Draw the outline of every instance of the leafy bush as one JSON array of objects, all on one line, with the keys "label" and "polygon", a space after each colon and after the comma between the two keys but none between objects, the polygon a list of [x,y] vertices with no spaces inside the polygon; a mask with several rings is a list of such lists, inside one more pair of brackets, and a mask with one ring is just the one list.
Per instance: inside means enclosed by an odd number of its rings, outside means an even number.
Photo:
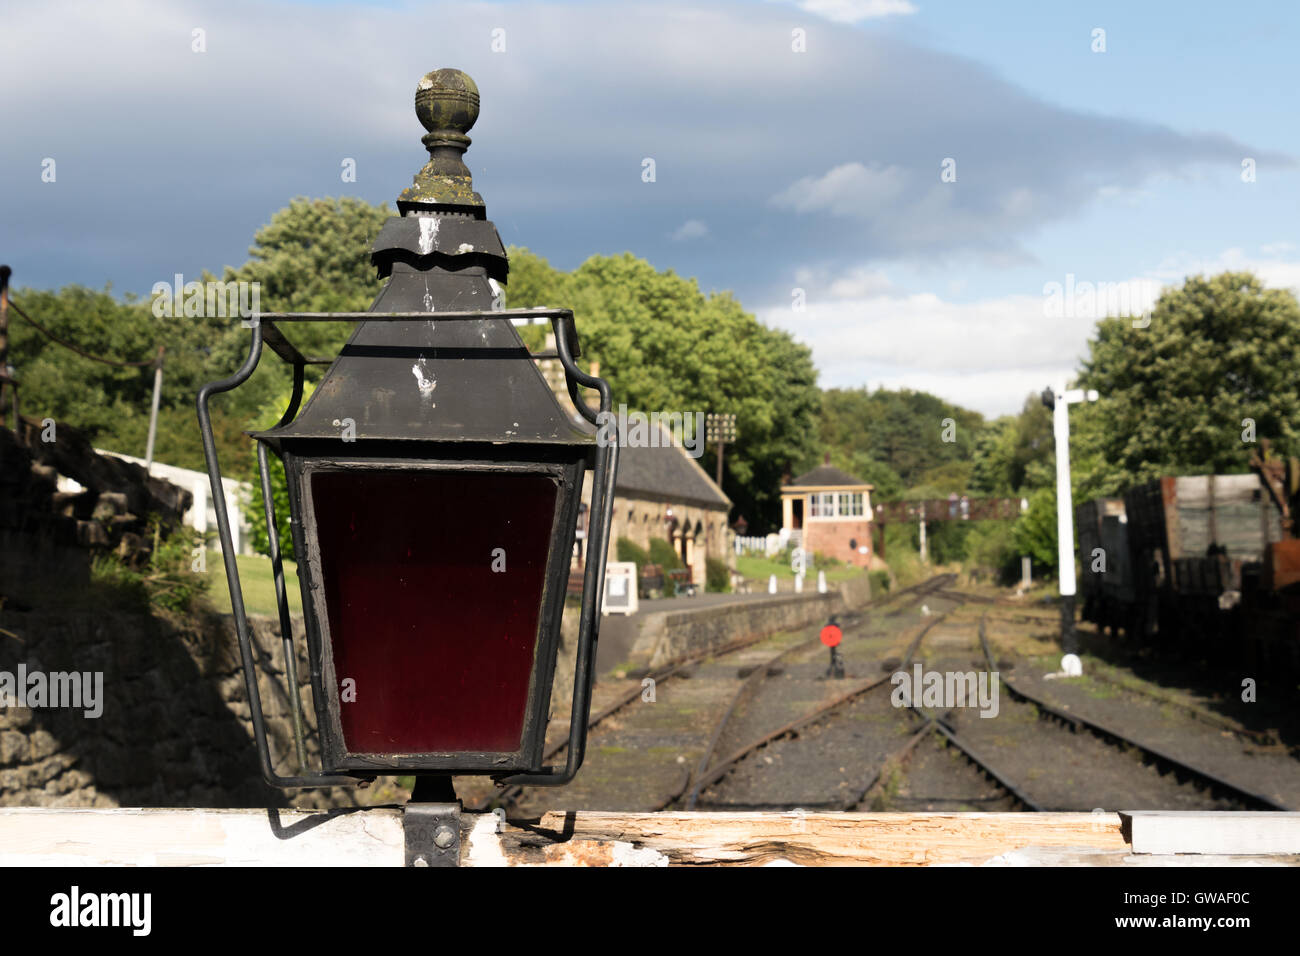
[{"label": "leafy bush", "polygon": [[706,559],[706,591],[726,593],[730,591],[730,571],[725,561],[710,557]]},{"label": "leafy bush", "polygon": [[980,523],[968,537],[967,558],[973,569],[989,569],[1004,583],[1012,583],[1019,574],[1019,555],[1014,544],[1013,523],[1008,521],[988,521]]},{"label": "leafy bush", "polygon": [[883,570],[869,571],[869,577],[871,592],[873,597],[887,593],[890,587],[890,580],[888,572]]},{"label": "leafy bush", "polygon": [[638,572],[646,564],[651,563],[649,554],[628,538],[622,537],[616,541],[616,553],[618,562],[635,562]]},{"label": "leafy bush", "polygon": [[1012,533],[1012,543],[1017,553],[1031,557],[1035,570],[1055,574],[1058,562],[1056,496],[1054,488],[1044,488],[1033,492],[1029,499],[1029,510],[1017,520]]},{"label": "leafy bush", "polygon": [[[281,555],[285,560],[296,561],[293,537],[289,527],[289,503],[287,481],[283,465],[273,453],[268,453],[268,470],[272,492],[272,500],[277,520]],[[242,504],[251,531],[253,548],[259,553],[270,556],[270,539],[261,491],[256,449],[256,442],[249,444],[247,453],[254,491]],[[255,431],[268,430],[277,424],[287,407],[291,396],[291,390],[286,390],[260,409],[251,429]],[[305,406],[314,391],[314,384],[305,383],[301,406]]]},{"label": "leafy bush", "polygon": [[652,563],[662,566],[666,571],[672,569],[680,569],[686,567],[671,543],[665,539],[655,538],[650,540],[649,556]]},{"label": "leafy bush", "polygon": [[194,610],[209,588],[209,578],[193,568],[194,550],[203,546],[202,536],[186,526],[165,533],[158,517],[151,516],[149,526],[153,539],[153,547],[147,558],[141,561],[129,561],[114,553],[98,556],[91,565],[92,587],[108,593],[116,603],[128,608],[143,611],[158,609],[180,614]]}]

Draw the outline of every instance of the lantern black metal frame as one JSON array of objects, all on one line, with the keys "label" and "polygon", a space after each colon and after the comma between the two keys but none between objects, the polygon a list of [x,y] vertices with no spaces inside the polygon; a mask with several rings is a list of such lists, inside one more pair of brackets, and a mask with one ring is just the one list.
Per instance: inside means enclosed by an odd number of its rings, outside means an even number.
[{"label": "lantern black metal frame", "polygon": [[[564,368],[568,395],[578,413],[592,425],[601,425],[600,415],[611,413],[611,391],[604,379],[581,372],[574,360],[581,355],[572,310],[520,309],[514,310],[423,312],[260,313],[251,319],[252,335],[246,360],[233,376],[204,386],[198,394],[197,407],[205,455],[261,771],[268,784],[285,789],[354,786],[378,772],[417,769],[430,773],[491,772],[491,768],[471,755],[469,767],[417,765],[401,758],[357,759],[343,766],[346,774],[319,772],[280,775],[272,764],[256,669],[208,406],[211,396],[233,390],[248,380],[257,367],[265,344],[294,369],[290,402],[276,428],[292,422],[300,410],[306,365],[330,365],[335,359],[307,358],[284,337],[276,322],[459,321],[493,319],[550,319],[557,347],[555,353],[528,353],[531,359],[558,359]],[[558,786],[571,781],[584,761],[601,598],[607,555],[618,449],[616,429],[607,429],[598,434],[593,482],[566,765],[495,776],[507,784]],[[305,736],[295,654],[269,470],[267,444],[256,443],[261,491],[266,520],[299,769],[306,766]],[[310,646],[320,637],[307,631],[318,714],[336,722],[338,702],[326,691],[315,663],[322,659],[321,648]],[[540,638],[558,630],[564,587],[556,598],[549,566],[538,630]],[[545,654],[548,665],[543,674],[534,666],[533,683],[545,683],[545,688],[529,687],[530,704],[538,693],[549,696],[553,648],[540,639],[534,657]],[[549,561],[562,560],[566,569],[573,542],[556,542],[564,525],[557,520],[553,526]],[[544,728],[528,725],[537,709],[529,706],[522,739],[535,739],[535,753],[522,755],[539,759]],[[519,456],[506,456],[497,464],[478,462],[472,471],[518,470]],[[541,455],[528,458],[532,473],[563,472],[566,466],[545,463]],[[397,459],[363,462],[340,455],[340,466],[380,467]],[[599,392],[599,409],[593,410],[578,394],[579,385]],[[322,720],[322,742],[334,730]],[[301,544],[301,527],[295,529],[296,546]],[[431,461],[419,467],[440,467]]]}]

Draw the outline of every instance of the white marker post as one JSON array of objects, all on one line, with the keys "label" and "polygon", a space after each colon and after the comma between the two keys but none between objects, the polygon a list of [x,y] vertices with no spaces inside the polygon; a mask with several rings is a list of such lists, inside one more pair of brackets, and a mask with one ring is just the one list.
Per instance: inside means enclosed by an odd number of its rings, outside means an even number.
[{"label": "white marker post", "polygon": [[925,510],[925,503],[922,501],[919,511],[919,555],[921,563],[928,563],[928,555],[926,531]]},{"label": "white marker post", "polygon": [[1081,663],[1077,653],[1077,637],[1074,626],[1075,599],[1077,586],[1074,563],[1073,513],[1069,455],[1069,405],[1085,401],[1096,401],[1100,395],[1094,390],[1066,389],[1064,379],[1054,388],[1050,387],[1043,392],[1042,398],[1045,405],[1052,410],[1055,442],[1057,487],[1059,587],[1061,598],[1062,646],[1065,653],[1062,659],[1062,671],[1071,676],[1081,675]]}]

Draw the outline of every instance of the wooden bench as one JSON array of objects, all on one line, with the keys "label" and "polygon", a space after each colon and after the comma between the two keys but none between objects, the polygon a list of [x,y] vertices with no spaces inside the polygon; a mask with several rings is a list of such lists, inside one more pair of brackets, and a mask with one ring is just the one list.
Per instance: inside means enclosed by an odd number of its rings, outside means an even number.
[{"label": "wooden bench", "polygon": [[645,564],[639,570],[638,579],[639,595],[644,598],[650,596],[652,592],[660,591],[664,588],[665,576],[662,566],[655,564]]},{"label": "wooden bench", "polygon": [[672,581],[674,585],[676,593],[688,596],[694,596],[697,590],[692,578],[692,574],[690,569],[674,569],[667,572],[668,579]]}]

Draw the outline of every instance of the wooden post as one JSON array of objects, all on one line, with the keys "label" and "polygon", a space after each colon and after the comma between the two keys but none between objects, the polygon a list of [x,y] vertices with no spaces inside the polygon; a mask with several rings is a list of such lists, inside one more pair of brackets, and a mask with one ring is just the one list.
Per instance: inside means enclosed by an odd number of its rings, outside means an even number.
[{"label": "wooden post", "polygon": [[165,347],[160,344],[155,364],[154,384],[149,425],[147,438],[146,457],[146,474],[151,474],[162,383]]},{"label": "wooden post", "polygon": [[[8,328],[9,282],[12,271],[8,265],[0,265],[0,425],[3,425],[8,407],[5,397],[5,385],[9,385],[11,391],[16,391],[16,386],[8,380]],[[18,432],[18,423],[15,416],[14,431]]]}]

